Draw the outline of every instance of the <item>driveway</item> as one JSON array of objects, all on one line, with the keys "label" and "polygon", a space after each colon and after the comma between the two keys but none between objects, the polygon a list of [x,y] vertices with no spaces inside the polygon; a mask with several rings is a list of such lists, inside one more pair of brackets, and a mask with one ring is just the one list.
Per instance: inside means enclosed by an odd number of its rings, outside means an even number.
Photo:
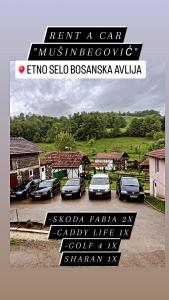
[{"label": "driveway", "polygon": [[[59,194],[52,199],[48,200],[33,201],[30,199],[19,201],[15,201],[11,202],[10,215],[10,221],[16,221],[16,208],[18,213],[19,221],[25,221],[29,220],[43,223],[47,212],[54,212],[61,211],[68,212],[89,211],[102,212],[106,211],[119,212],[135,211],[137,214],[135,223],[130,240],[121,240],[120,250],[121,252],[120,266],[128,267],[132,266],[141,267],[165,267],[165,234],[164,236],[165,228],[165,215],[155,210],[147,204],[143,203],[119,201],[114,191],[112,191],[112,200],[89,200],[87,192],[81,199],[71,200],[73,199],[62,200]],[[18,251],[21,251],[24,258],[24,253],[26,249],[18,248],[12,245],[11,250],[12,265],[17,266],[17,262],[15,258],[18,256]],[[53,260],[51,257],[51,265],[48,266],[53,266]],[[14,256],[15,250],[17,255]]]}]

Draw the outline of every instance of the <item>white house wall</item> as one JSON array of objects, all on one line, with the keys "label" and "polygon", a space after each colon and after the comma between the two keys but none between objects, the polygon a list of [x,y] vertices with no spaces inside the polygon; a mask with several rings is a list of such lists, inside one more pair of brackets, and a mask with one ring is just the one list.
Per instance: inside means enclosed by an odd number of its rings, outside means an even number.
[{"label": "white house wall", "polygon": [[71,169],[67,169],[67,174],[69,179],[74,178],[78,178],[79,176],[78,177],[79,171],[79,169],[77,168],[69,168]]},{"label": "white house wall", "polygon": [[[69,179],[74,178],[78,178],[80,173],[82,172],[82,167],[81,164],[79,168],[68,168],[66,169],[67,171],[67,175]],[[64,167],[63,169],[61,168],[57,169],[54,169],[53,172],[57,172],[62,170],[66,170],[65,169]]]},{"label": "white house wall", "polygon": [[165,160],[160,159],[159,162],[159,172],[155,172],[155,158],[151,158],[150,156],[149,160],[150,164],[150,195],[157,197],[164,198],[165,200]]}]

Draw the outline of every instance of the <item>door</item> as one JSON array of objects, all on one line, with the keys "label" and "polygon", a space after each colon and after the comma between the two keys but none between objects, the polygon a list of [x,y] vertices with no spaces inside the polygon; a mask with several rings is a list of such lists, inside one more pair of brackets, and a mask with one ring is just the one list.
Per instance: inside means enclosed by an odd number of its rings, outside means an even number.
[{"label": "door", "polygon": [[156,197],[157,195],[157,184],[155,180],[153,180],[153,196]]},{"label": "door", "polygon": [[46,177],[45,166],[41,167],[40,168],[40,176],[41,180],[46,180]]},{"label": "door", "polygon": [[10,174],[10,185],[11,189],[12,189],[16,188],[17,184],[17,173],[15,174]]}]

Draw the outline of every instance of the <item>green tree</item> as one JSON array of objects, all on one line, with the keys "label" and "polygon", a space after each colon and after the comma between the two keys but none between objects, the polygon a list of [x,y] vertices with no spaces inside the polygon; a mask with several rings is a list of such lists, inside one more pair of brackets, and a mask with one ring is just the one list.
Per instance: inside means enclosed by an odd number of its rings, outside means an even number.
[{"label": "green tree", "polygon": [[160,132],[155,132],[153,136],[153,140],[156,141],[161,140],[159,139],[164,139],[165,137],[165,133],[162,131],[158,131]]},{"label": "green tree", "polygon": [[150,115],[146,116],[143,120],[143,124],[142,125],[144,129],[145,137],[146,135],[152,137],[154,137],[152,136],[156,133],[154,132],[159,132],[161,129],[162,125],[161,121],[161,117],[158,115]]},{"label": "green tree", "polygon": [[73,135],[67,132],[65,132],[61,131],[56,137],[55,142],[55,146],[58,151],[63,151],[76,150],[76,143],[74,138]]},{"label": "green tree", "polygon": [[155,142],[153,142],[149,148],[150,152],[152,150],[163,148],[165,147],[165,140],[166,139],[162,138],[160,139]]},{"label": "green tree", "polygon": [[142,137],[146,135],[145,134],[143,124],[143,120],[145,119],[141,118],[133,118],[127,129],[127,134],[130,136]]},{"label": "green tree", "polygon": [[120,135],[120,119],[117,115],[114,120],[113,131],[113,136],[116,137]]},{"label": "green tree", "polygon": [[90,148],[91,147],[94,145],[95,141],[95,139],[90,139],[87,144]]}]

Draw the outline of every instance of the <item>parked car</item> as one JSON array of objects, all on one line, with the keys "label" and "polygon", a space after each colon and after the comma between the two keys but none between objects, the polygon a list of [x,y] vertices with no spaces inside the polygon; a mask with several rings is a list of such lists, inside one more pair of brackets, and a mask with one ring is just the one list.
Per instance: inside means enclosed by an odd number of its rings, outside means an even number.
[{"label": "parked car", "polygon": [[127,199],[134,200],[138,200],[143,201],[144,199],[144,192],[143,187],[140,183],[137,177],[128,177],[122,176],[121,178],[117,180],[116,191],[117,194],[120,200]]},{"label": "parked car", "polygon": [[81,178],[73,179],[69,179],[66,183],[62,188],[61,191],[61,195],[62,199],[64,199],[68,197],[72,197],[81,198],[82,195],[85,191],[85,182],[84,178],[80,177]]},{"label": "parked car", "polygon": [[26,181],[20,186],[16,187],[15,189],[11,190],[10,197],[12,199],[24,199],[28,198],[33,191],[37,189],[38,186],[41,181],[40,179],[33,179],[35,180],[30,180]]},{"label": "parked car", "polygon": [[111,197],[111,182],[108,174],[104,174],[105,173],[101,174],[97,174],[93,175],[93,176],[90,183],[89,190],[89,199],[98,198],[106,198],[110,199]]},{"label": "parked car", "polygon": [[31,193],[31,197],[32,199],[51,198],[53,197],[53,195],[60,192],[60,183],[58,179],[47,179],[49,180],[45,180],[41,181],[41,182],[38,187],[35,191]]}]

